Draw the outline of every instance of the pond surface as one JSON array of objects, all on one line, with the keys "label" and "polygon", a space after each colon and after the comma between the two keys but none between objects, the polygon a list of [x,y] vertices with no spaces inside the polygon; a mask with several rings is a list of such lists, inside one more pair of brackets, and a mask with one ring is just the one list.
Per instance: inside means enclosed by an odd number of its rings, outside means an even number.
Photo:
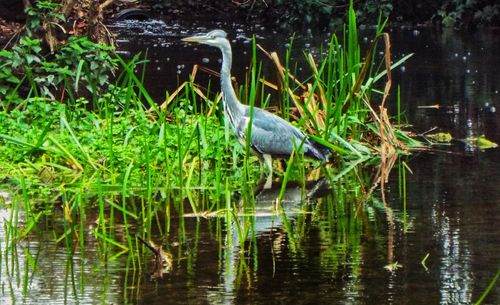
[{"label": "pond surface", "polygon": [[[288,191],[284,206],[286,218],[269,212],[274,194],[261,194],[256,203],[262,211],[255,219],[253,239],[240,242],[234,223],[222,217],[203,219],[189,218],[173,220],[170,236],[154,235],[152,239],[163,243],[172,256],[172,267],[160,279],[151,279],[151,257],[146,255],[140,262],[141,271],[131,271],[131,261],[124,256],[105,263],[92,233],[86,235],[85,252],[68,257],[64,242],[55,244],[53,231],[62,223],[46,223],[40,232],[19,244],[15,253],[6,254],[4,243],[10,211],[0,209],[0,242],[2,249],[0,276],[0,304],[7,304],[263,304],[472,304],[480,297],[500,268],[500,154],[499,148],[480,151],[457,140],[448,145],[436,146],[432,153],[416,153],[405,160],[413,172],[407,173],[406,212],[399,191],[398,170],[394,169],[385,190],[388,205],[384,208],[379,191],[363,207],[359,207],[354,195],[333,192],[307,203],[298,200],[300,191],[292,186]],[[481,31],[471,34],[428,30],[396,29],[391,32],[393,59],[409,53],[416,54],[394,73],[394,84],[400,84],[403,109],[415,132],[422,133],[437,127],[436,131],[449,132],[456,140],[484,134],[490,140],[500,144],[500,120],[496,110],[500,108],[500,51],[500,31]],[[115,24],[112,28],[119,31],[119,46],[124,56],[148,49],[147,56],[152,63],[147,70],[146,85],[157,101],[187,78],[193,64],[203,64],[218,71],[218,51],[208,47],[182,44],[179,39],[189,33],[224,27],[234,38],[234,74],[239,78],[250,60],[251,48],[248,38],[254,33],[265,48],[283,54],[290,35],[258,27],[247,27],[236,24],[182,25],[171,26],[157,21],[131,24]],[[295,36],[296,58],[301,58],[301,48],[318,53],[327,36],[308,33]],[[496,284],[482,304],[500,304],[500,286]],[[263,75],[272,74],[272,64],[266,63]],[[440,109],[418,107],[440,104]],[[210,76],[200,76],[200,82],[207,81]],[[391,263],[397,267],[393,270],[384,267]],[[28,268],[35,260],[37,268]],[[86,228],[94,227],[90,220]],[[90,214],[87,219],[96,219]]]}]

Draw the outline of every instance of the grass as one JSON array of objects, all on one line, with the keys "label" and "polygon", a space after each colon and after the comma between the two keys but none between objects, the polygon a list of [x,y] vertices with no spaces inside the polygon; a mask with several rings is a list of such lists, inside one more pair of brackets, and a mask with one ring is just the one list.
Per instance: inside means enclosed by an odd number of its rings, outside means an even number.
[{"label": "grass", "polygon": [[[62,229],[54,230],[54,241],[64,244],[69,257],[85,250],[88,237],[83,233],[90,230],[98,242],[97,247],[102,260],[110,261],[128,254],[127,262],[136,283],[135,272],[140,269],[142,256],[149,251],[134,236],[149,240],[155,231],[178,243],[178,265],[186,247],[197,247],[190,244],[184,216],[195,215],[198,225],[203,217],[213,218],[213,234],[220,241],[219,250],[222,262],[223,242],[238,241],[236,247],[241,254],[240,272],[249,273],[246,259],[252,256],[254,268],[258,266],[256,232],[256,186],[260,172],[258,160],[250,155],[248,145],[243,149],[224,122],[219,93],[196,84],[196,75],[201,68],[195,66],[189,80],[183,83],[173,93],[166,93],[165,101],[158,107],[142,84],[143,75],[136,75],[135,70],[144,71],[148,61],[136,56],[129,63],[118,57],[122,72],[103,94],[77,98],[78,80],[61,100],[41,96],[34,82],[24,84],[33,87],[20,103],[5,102],[0,98],[0,183],[12,190],[11,216],[5,227],[7,239],[1,249],[4,254],[15,253],[15,244],[33,233],[44,219],[54,219],[62,222]],[[359,254],[360,238],[364,222],[359,213],[377,185],[383,185],[398,153],[407,153],[412,145],[419,144],[392,125],[385,106],[391,85],[390,71],[408,57],[390,64],[390,40],[382,31],[384,25],[381,20],[372,45],[363,60],[357,34],[354,11],[351,6],[348,25],[341,37],[333,35],[324,56],[319,58],[304,54],[312,75],[301,82],[292,72],[291,43],[283,66],[278,55],[261,49],[276,67],[279,77],[278,84],[270,84],[261,73],[262,63],[258,61],[259,48],[254,39],[250,73],[239,90],[241,99],[251,106],[268,104],[273,90],[279,90],[281,115],[312,134],[315,140],[331,148],[335,154],[335,161],[326,167],[305,160],[298,149],[286,162],[286,169],[281,172],[281,184],[277,193],[273,217],[280,218],[292,252],[298,255],[307,236],[307,228],[313,215],[328,224],[320,235],[334,245],[325,252],[320,260],[333,261],[339,269],[344,263],[339,257],[338,248],[344,248]],[[319,200],[317,206],[300,205],[299,212],[290,217],[284,198],[292,181],[301,185],[300,201],[306,203],[307,182],[325,175],[335,195]],[[377,64],[374,58],[380,42],[384,42],[385,62]],[[376,178],[366,178],[362,167],[378,167]],[[17,223],[22,209],[26,225],[19,231]],[[95,209],[94,227],[90,229],[89,208]],[[85,76],[86,69],[78,68],[78,78],[93,79]],[[353,267],[359,273],[361,257],[357,257]],[[197,259],[188,250],[188,264]],[[310,170],[314,165],[320,170]],[[330,232],[326,227],[336,228]]]},{"label": "grass", "polygon": [[[160,196],[176,196],[188,199],[190,211],[197,213],[219,210],[224,199],[225,189],[240,189],[245,202],[251,205],[254,197],[253,188],[259,174],[258,161],[237,143],[223,122],[220,104],[220,95],[208,91],[204,92],[195,82],[196,66],[189,82],[184,83],[171,94],[167,94],[165,102],[158,108],[134,71],[148,63],[137,56],[130,63],[118,58],[123,71],[106,93],[89,100],[68,95],[69,102],[62,103],[42,97],[28,97],[17,107],[9,107],[0,113],[0,173],[0,180],[24,190],[24,197],[52,202],[68,191],[89,190],[91,194],[120,190],[121,210],[125,222],[130,215],[127,198],[132,195],[144,196],[140,211],[133,211],[146,224],[146,234],[150,236],[154,199]],[[326,55],[316,60],[311,54],[304,54],[312,72],[312,76],[302,83],[290,73],[290,58],[286,56],[286,66],[282,66],[276,53],[266,53],[273,61],[281,76],[279,88],[283,97],[283,114],[289,109],[299,126],[315,135],[315,140],[332,148],[336,153],[336,165],[326,170],[326,175],[334,181],[356,166],[373,158],[385,161],[397,151],[405,152],[410,141],[392,126],[384,106],[390,84],[390,70],[398,64],[386,64],[383,72],[376,71],[372,54],[376,52],[376,43],[362,62],[356,31],[355,17],[351,9],[349,27],[343,32],[344,48],[335,35],[331,38]],[[267,104],[269,85],[261,74],[261,65],[257,60],[257,46],[254,41],[250,74],[245,85],[240,87],[241,99],[251,104]],[[283,175],[282,196],[289,180],[305,181],[307,163],[300,154],[293,154]],[[378,92],[373,86],[387,74],[386,90],[380,94],[381,104],[377,112],[371,97]],[[374,40],[385,39],[387,60],[390,55],[388,38],[379,29]],[[195,194],[201,189],[209,191],[205,200],[197,201]],[[105,232],[104,209],[101,205],[101,233]],[[207,105],[206,112],[200,112],[196,105]],[[98,195],[97,205],[107,204]],[[128,239],[128,248],[132,247],[133,241]],[[87,110],[87,104],[93,104],[92,110]],[[226,186],[222,177],[229,177]],[[29,204],[24,208],[29,212]],[[183,205],[178,206],[183,213]]]}]

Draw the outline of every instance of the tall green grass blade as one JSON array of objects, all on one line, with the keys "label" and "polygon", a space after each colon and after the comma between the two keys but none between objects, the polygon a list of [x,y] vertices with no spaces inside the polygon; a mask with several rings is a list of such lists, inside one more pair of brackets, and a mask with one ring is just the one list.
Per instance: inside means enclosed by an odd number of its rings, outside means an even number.
[{"label": "tall green grass blade", "polygon": [[358,166],[358,165],[367,161],[370,159],[368,156],[364,156],[366,157],[361,157],[358,159],[351,162],[350,161],[348,166],[343,168],[341,171],[331,178],[331,181],[337,181],[339,180]]},{"label": "tall green grass blade", "polygon": [[119,243],[113,239],[103,234],[96,230],[94,230],[93,233],[96,237],[110,244],[123,250],[124,251],[129,251],[129,248]]},{"label": "tall green grass blade", "polygon": [[330,136],[333,140],[337,141],[345,147],[352,153],[359,157],[362,157],[362,154],[357,150],[348,142],[341,137],[336,134],[335,132],[332,132],[331,131]]},{"label": "tall green grass blade", "polygon": [[139,218],[136,214],[129,210],[123,207],[123,205],[121,206],[113,201],[114,200],[110,200],[106,201],[109,205],[121,212],[126,216],[128,216],[136,220],[140,219]]},{"label": "tall green grass blade", "polygon": [[133,70],[120,56],[116,56],[123,69],[128,73],[128,77],[130,77],[138,88],[140,92],[144,97],[151,109],[154,109],[157,115],[159,115],[159,110],[156,104],[145,88],[144,86],[139,79],[138,79]]},{"label": "tall green grass blade", "polygon": [[70,159],[73,165],[77,167],[80,171],[83,171],[83,167],[82,166],[72,154],[62,145],[53,137],[49,135],[48,138],[51,142],[55,144],[56,147],[60,149],[60,151]]},{"label": "tall green grass blade", "polygon": [[64,115],[61,115],[60,120],[62,124],[69,133],[71,137],[71,139],[76,145],[85,158],[88,164],[92,166],[96,171],[98,169],[97,168],[93,161],[91,159],[88,153],[81,144],[77,137],[70,126]]},{"label": "tall green grass blade", "polygon": [[479,299],[473,304],[475,305],[480,305],[488,295],[495,286],[495,285],[497,281],[500,276],[500,270],[499,268],[496,274],[491,281],[486,289],[481,295]]},{"label": "tall green grass blade", "polygon": [[43,144],[45,140],[46,136],[49,131],[52,124],[55,119],[54,117],[47,122],[42,130],[41,134],[38,137],[38,139],[35,145],[35,147],[41,147]]},{"label": "tall green grass blade", "polygon": [[74,91],[77,92],[78,92],[79,88],[79,83],[82,71],[83,66],[85,63],[86,62],[82,59],[81,59],[78,64],[76,71],[75,81],[74,86]]},{"label": "tall green grass blade", "polygon": [[[403,57],[391,65],[391,70],[395,69],[396,68],[405,62],[414,55],[414,52]],[[380,79],[386,75],[386,71],[382,71],[373,77],[369,83],[369,84],[378,82]]]},{"label": "tall green grass blade", "polygon": [[33,149],[37,149],[39,148],[43,150],[45,149],[43,147],[39,147],[36,145],[29,143],[23,139],[18,137],[12,137],[8,135],[4,134],[0,134],[0,138],[1,138],[9,142],[19,145],[28,147]]}]

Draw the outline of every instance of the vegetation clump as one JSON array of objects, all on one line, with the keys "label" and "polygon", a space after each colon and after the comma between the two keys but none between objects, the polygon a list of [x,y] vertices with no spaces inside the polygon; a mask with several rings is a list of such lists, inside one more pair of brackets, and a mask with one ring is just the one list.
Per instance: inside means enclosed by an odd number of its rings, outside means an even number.
[{"label": "vegetation clump", "polygon": [[[288,29],[292,27],[303,27],[334,31],[340,28],[347,17],[350,0],[286,0],[258,1],[212,1],[208,4],[204,1],[178,1],[148,0],[152,7],[161,12],[173,14],[175,12],[185,18],[196,15],[199,20],[205,16],[225,18],[229,14],[236,14],[241,19],[253,20],[257,22],[275,27],[279,26]],[[379,15],[390,20],[391,24],[399,24],[416,26],[433,25],[454,28],[472,28],[488,26],[498,26],[500,22],[500,4],[493,0],[429,0],[411,1],[367,0],[357,3],[355,13],[361,24],[372,26]]]},{"label": "vegetation clump", "polygon": [[[196,215],[219,211],[223,202],[230,208],[229,192],[234,189],[250,195],[259,178],[260,170],[256,159],[247,155],[225,125],[220,94],[200,87],[195,81],[195,74],[176,91],[167,95],[166,101],[160,106],[150,97],[136,71],[143,71],[147,62],[138,55],[128,62],[112,54],[111,47],[91,42],[83,37],[76,37],[57,47],[54,53],[41,54],[39,40],[25,35],[12,50],[0,53],[8,64],[2,65],[0,77],[6,81],[0,92],[0,180],[14,192],[46,202],[64,201],[68,192],[82,192],[90,196],[107,191],[120,193],[121,199],[111,200],[111,206],[123,213],[125,223],[132,214],[137,219],[137,206],[130,207],[127,198],[133,194],[143,196],[149,205],[141,210],[148,217],[150,226],[153,198],[187,198],[190,210]],[[324,56],[316,58],[309,54],[305,56],[312,75],[304,82],[294,75],[290,59],[291,45],[283,62],[276,53],[261,50],[274,64],[279,76],[278,85],[270,84],[260,72],[261,63],[257,61],[257,45],[254,40],[251,67],[246,83],[239,88],[240,99],[250,105],[268,103],[269,90],[279,90],[279,110],[284,118],[293,118],[296,125],[315,135],[314,139],[334,150],[335,162],[325,167],[316,162],[317,170],[306,171],[307,164],[299,153],[293,154],[280,174],[282,183],[280,199],[289,180],[296,180],[304,187],[308,181],[324,176],[331,184],[355,170],[361,165],[379,165],[373,188],[362,188],[366,198],[377,185],[385,182],[398,154],[408,152],[410,147],[419,144],[393,125],[385,107],[391,86],[391,70],[410,56],[391,63],[389,35],[382,33],[385,23],[380,20],[373,44],[363,58],[359,44],[355,12],[350,6],[349,22],[341,37],[333,35]],[[374,56],[383,42],[383,62],[376,65]],[[121,72],[110,83],[111,73],[118,67]],[[73,202],[71,207],[66,204],[68,216],[72,208],[83,209]],[[99,206],[104,210],[104,201],[97,194]],[[181,215],[184,210],[182,201],[176,208]],[[107,239],[104,224],[99,237]],[[201,190],[205,195],[197,197],[192,194]],[[128,248],[132,248],[132,241],[128,235]]]}]

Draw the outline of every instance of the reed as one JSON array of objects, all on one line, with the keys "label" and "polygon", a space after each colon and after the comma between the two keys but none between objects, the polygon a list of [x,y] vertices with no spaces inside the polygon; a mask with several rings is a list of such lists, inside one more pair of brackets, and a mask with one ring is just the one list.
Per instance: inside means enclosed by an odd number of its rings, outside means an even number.
[{"label": "reed", "polygon": [[498,269],[495,275],[490,282],[484,291],[478,299],[474,304],[474,305],[478,305],[482,304],[485,299],[491,291],[494,288],[497,281],[500,276],[500,269]]},{"label": "reed", "polygon": [[[343,157],[379,154],[379,147],[385,145],[401,152],[408,152],[408,137],[403,137],[404,133],[393,127],[388,118],[385,106],[391,86],[391,70],[410,58],[410,54],[391,64],[390,41],[389,36],[383,32],[386,22],[380,19],[375,36],[363,60],[361,58],[361,50],[357,33],[356,17],[351,2],[348,24],[341,35],[342,40],[335,34],[331,37],[326,54],[318,59],[311,54],[305,54],[305,59],[309,66],[312,74],[305,81],[301,81],[290,73],[292,70],[289,55],[292,49],[287,49],[284,66],[275,52],[268,52],[260,48],[274,64],[278,72],[280,86],[268,86],[277,89],[286,102],[281,103],[285,117],[289,111],[289,104],[293,105],[291,111],[298,124],[314,135],[315,140],[330,147]],[[374,54],[376,53],[379,40],[385,43],[383,63],[377,65]],[[386,80],[383,92],[379,91],[377,83],[381,80],[386,76]],[[382,71],[374,68],[384,66]]]},{"label": "reed", "polygon": [[[98,84],[90,80],[91,96],[86,99],[77,95],[82,79],[89,71],[84,64],[78,65],[76,82],[65,81],[67,95],[61,100],[51,99],[41,93],[29,69],[24,81],[31,86],[28,97],[17,105],[0,102],[0,181],[6,181],[17,190],[9,221],[5,224],[6,239],[0,250],[13,254],[18,240],[31,234],[45,215],[51,215],[51,209],[60,208],[64,211],[64,230],[55,234],[55,241],[64,241],[68,256],[73,255],[77,246],[82,253],[86,246],[85,233],[89,228],[85,223],[88,209],[97,208],[96,227],[91,231],[98,240],[99,254],[103,261],[118,259],[127,253],[127,265],[134,274],[132,284],[140,282],[141,248],[135,236],[149,240],[157,230],[167,240],[176,240],[179,244],[177,256],[180,260],[186,249],[193,251],[187,259],[188,268],[193,271],[197,260],[196,251],[202,217],[216,217],[213,234],[219,242],[219,260],[225,262],[226,247],[233,247],[253,260],[253,268],[258,269],[255,194],[256,177],[260,173],[257,159],[251,156],[249,141],[252,130],[248,128],[246,146],[242,148],[224,122],[219,92],[214,92],[210,83],[204,88],[196,82],[196,74],[203,68],[194,67],[190,79],[180,84],[177,90],[165,93],[165,100],[159,105],[151,98],[143,83],[147,59],[138,55],[128,62],[119,57],[115,58],[122,71],[107,91],[97,96]],[[286,52],[283,65],[277,53],[264,51],[253,39],[249,74],[238,90],[241,100],[250,106],[252,121],[254,106],[270,106],[270,96],[279,95],[279,114],[313,135],[313,139],[335,151],[335,162],[327,167],[305,160],[297,142],[297,149],[286,162],[286,168],[280,174],[281,185],[274,217],[281,219],[292,253],[300,256],[301,245],[307,237],[307,227],[313,213],[328,224],[320,236],[330,244],[322,260],[334,262],[339,269],[347,259],[341,249],[348,249],[359,256],[360,238],[366,220],[359,216],[360,202],[366,203],[374,188],[361,178],[362,167],[371,163],[382,163],[378,183],[383,184],[393,163],[391,157],[399,153],[407,153],[409,148],[419,144],[401,130],[401,106],[398,98],[397,126],[393,125],[385,108],[391,85],[390,71],[410,57],[406,57],[390,64],[390,39],[382,31],[385,24],[381,19],[372,45],[363,58],[357,34],[356,16],[351,5],[348,24],[341,35],[332,35],[324,56],[304,55],[311,74],[304,82],[295,75],[297,63],[291,61],[293,39]],[[304,199],[309,169],[314,166],[319,167],[331,184],[335,198],[320,199],[317,206],[300,205],[300,213],[291,215],[282,201],[291,181],[299,181]],[[271,84],[262,73],[263,62],[259,61],[259,48],[270,59],[276,68],[279,78],[278,84]],[[190,245],[189,233],[185,218],[191,215],[197,218],[194,246]],[[385,56],[381,64],[374,61],[378,46],[383,41]],[[17,231],[20,209],[27,224],[21,232]],[[249,273],[250,269],[242,257],[238,273]],[[35,202],[49,202],[45,209],[37,210]],[[14,274],[15,261],[12,254],[9,273]],[[400,178],[404,179],[406,171],[403,163],[400,167]],[[360,257],[355,257],[353,266],[358,270]],[[406,180],[402,180],[401,193],[405,193]],[[335,228],[335,232],[327,232],[327,227]],[[403,222],[407,222],[405,210]],[[8,259],[3,255],[0,262]]]}]

